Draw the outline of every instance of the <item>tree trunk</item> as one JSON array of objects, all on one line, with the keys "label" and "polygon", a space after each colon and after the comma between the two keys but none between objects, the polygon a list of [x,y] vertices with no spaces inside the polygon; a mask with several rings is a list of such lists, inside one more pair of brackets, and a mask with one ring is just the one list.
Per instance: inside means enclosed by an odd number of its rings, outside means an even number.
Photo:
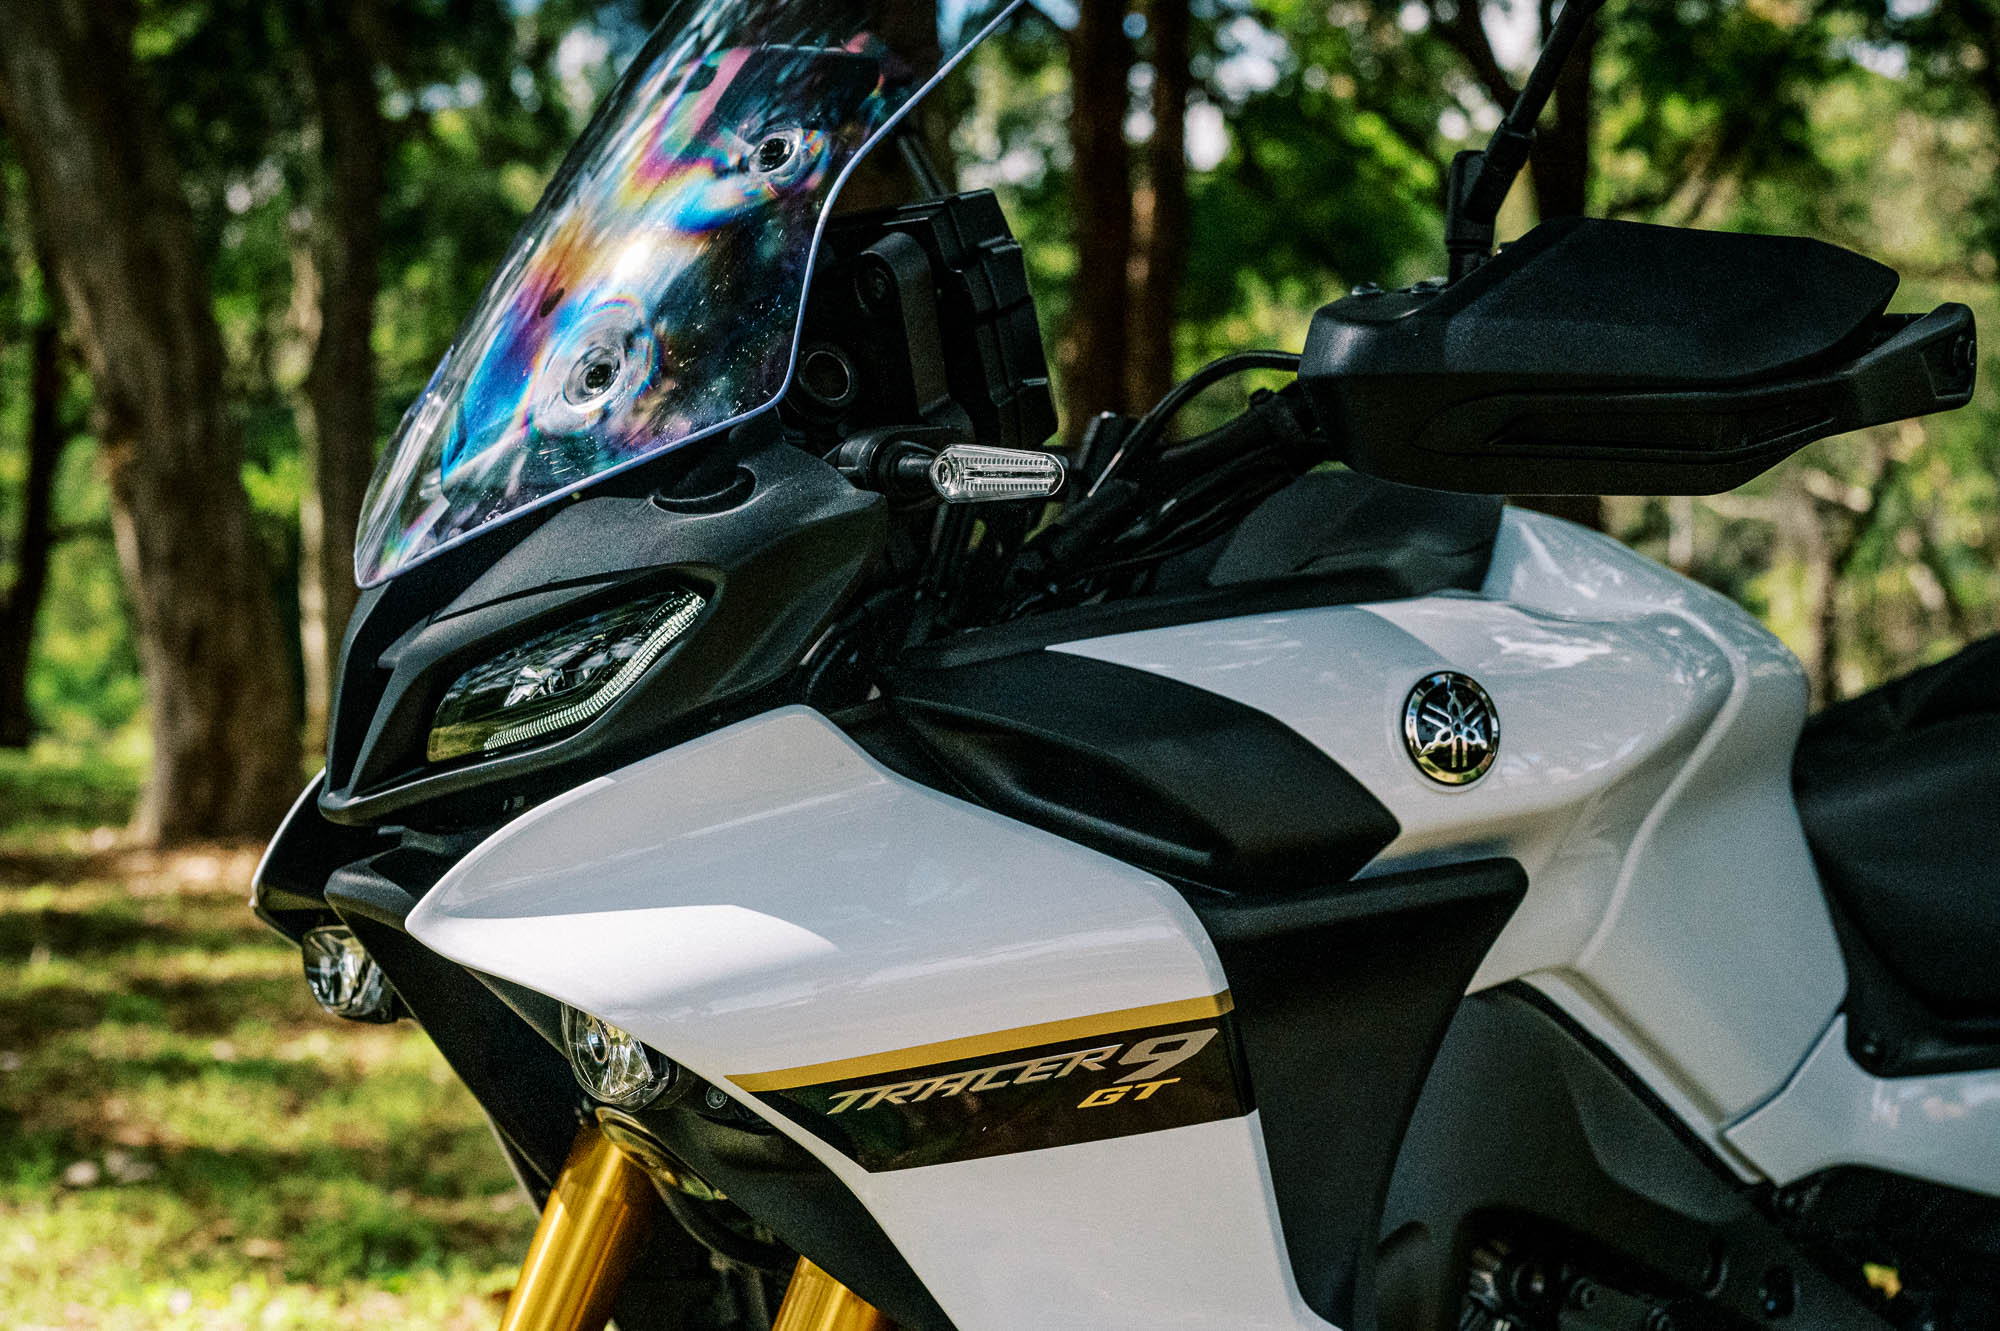
[{"label": "tree trunk", "polygon": [[0,0],[0,110],[20,151],[40,234],[47,237],[62,303],[94,383],[98,433],[109,481],[115,542],[135,609],[155,740],[151,773],[133,830],[146,841],[175,842],[211,836],[268,836],[296,792],[300,775],[293,692],[268,576],[251,531],[238,426],[223,397],[223,354],[191,216],[160,117],[131,55],[131,8],[101,0]]},{"label": "tree trunk", "polygon": [[304,667],[306,747],[314,751],[325,745],[334,670],[356,598],[353,557],[363,498],[373,467],[376,426],[376,371],[371,341],[379,276],[380,220],[387,144],[373,72],[376,64],[355,30],[351,3],[321,0],[301,10],[306,62],[316,110],[322,182],[313,210],[308,247],[310,272],[301,274],[315,299],[310,304],[318,327],[297,413],[306,479],[301,507],[300,628]]},{"label": "tree trunk", "polygon": [[15,576],[0,599],[0,747],[23,748],[31,741],[34,727],[27,694],[28,669],[39,611],[45,594],[54,530],[53,511],[56,476],[67,439],[61,422],[62,352],[59,328],[52,311],[33,330],[31,404],[22,495],[22,509],[15,553]]},{"label": "tree trunk", "polygon": [[1192,84],[1189,60],[1190,13],[1188,0],[1153,0],[1149,8],[1153,77],[1151,106],[1154,128],[1147,150],[1147,184],[1141,195],[1132,275],[1128,400],[1135,410],[1143,410],[1164,396],[1176,380],[1175,331],[1190,230],[1184,119]]},{"label": "tree trunk", "polygon": [[[1551,112],[1538,132],[1530,163],[1539,220],[1587,215],[1592,168],[1591,139],[1593,120],[1592,76],[1599,29],[1596,21],[1586,28],[1557,80]],[[1547,32],[1553,20],[1545,2],[1543,31]]]},{"label": "tree trunk", "polygon": [[1117,0],[1081,0],[1078,20],[1070,35],[1072,94],[1070,123],[1072,214],[1078,268],[1067,348],[1065,385],[1067,438],[1074,443],[1098,412],[1123,408],[1128,347],[1128,301],[1127,268],[1132,238],[1132,207],[1125,127],[1132,51],[1123,28],[1125,6]]}]

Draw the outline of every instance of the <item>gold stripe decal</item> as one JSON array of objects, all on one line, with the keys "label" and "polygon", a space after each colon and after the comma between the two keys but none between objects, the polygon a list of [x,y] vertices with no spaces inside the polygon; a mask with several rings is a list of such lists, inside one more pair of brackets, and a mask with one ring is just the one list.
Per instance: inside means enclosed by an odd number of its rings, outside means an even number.
[{"label": "gold stripe decal", "polygon": [[1088,1038],[1139,1028],[1219,1017],[1233,1010],[1231,994],[1227,989],[1212,996],[1167,1002],[1030,1025],[852,1058],[754,1074],[732,1075],[730,1080],[747,1093],[763,1093],[892,1073],[906,1069],[1004,1053],[1025,1048]]}]

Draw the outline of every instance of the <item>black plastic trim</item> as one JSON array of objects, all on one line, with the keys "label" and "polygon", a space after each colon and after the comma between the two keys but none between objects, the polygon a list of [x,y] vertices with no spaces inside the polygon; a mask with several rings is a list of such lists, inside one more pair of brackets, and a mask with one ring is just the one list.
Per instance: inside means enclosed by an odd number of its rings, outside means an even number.
[{"label": "black plastic trim", "polygon": [[[882,498],[855,490],[834,468],[781,440],[766,417],[760,431],[747,426],[713,447],[704,468],[669,472],[650,465],[610,480],[587,496],[502,526],[494,543],[472,541],[363,594],[345,645],[321,813],[349,825],[397,819],[446,828],[495,821],[569,785],[713,725],[719,709],[755,696],[794,666],[879,556],[887,537]],[[425,739],[439,698],[463,670],[525,639],[615,603],[675,586],[692,587],[711,602],[693,628],[630,691],[579,732],[521,751],[444,767],[424,762]]]},{"label": "black plastic trim", "polygon": [[1847,1045],[1857,1064],[1881,1077],[2000,1068],[2000,983],[1996,983],[1991,935],[2000,923],[2000,877],[1983,838],[1999,805],[1992,790],[1992,746],[2000,732],[2000,636],[1973,643],[1953,656],[1827,708],[1807,722],[1794,758],[1793,784],[1803,830],[1813,854],[1849,975]]},{"label": "black plastic trim", "polygon": [[751,1131],[702,1115],[682,1102],[663,1110],[644,1110],[634,1115],[670,1152],[794,1250],[804,1254],[908,1331],[953,1331],[953,1323],[858,1198],[815,1158],[785,1135],[768,1131]]},{"label": "black plastic trim", "polygon": [[371,827],[350,827],[326,820],[317,804],[324,787],[324,775],[315,778],[273,835],[252,886],[252,908],[261,919],[295,941],[302,931],[296,920],[326,911],[325,888],[333,870],[393,845],[393,834]]},{"label": "black plastic trim", "polygon": [[[1246,895],[1280,894],[1347,879],[1394,839],[1400,828],[1388,810],[1328,755],[1270,715],[1212,692],[1147,672],[1068,653],[1034,651],[946,670],[891,670],[884,678],[887,705],[934,763],[991,808],[1164,875]],[[865,746],[870,735],[859,727],[852,732]]]},{"label": "black plastic trim", "polygon": [[1067,642],[1173,626],[1287,611],[1403,599],[1412,594],[1390,571],[1365,569],[1304,577],[1284,577],[1180,593],[1149,595],[1055,610],[995,626],[965,631],[905,654],[900,663],[909,668],[940,669],[972,664]]},{"label": "black plastic trim", "polygon": [[[1856,1064],[1874,1076],[1887,1078],[2000,1069],[2000,1015],[1947,1016],[1938,1013],[1897,976],[1858,927],[1834,890],[1824,893],[1850,981],[1844,1005],[1847,1018],[1847,1049]],[[1823,883],[1829,874],[1828,865],[1820,865]]]},{"label": "black plastic trim", "polygon": [[[1901,1287],[1889,1306],[1897,1310],[1901,1326],[1939,1331],[1989,1331],[2000,1324],[2000,1199],[1862,1166],[1839,1166],[1790,1184],[1778,1196],[1781,1224],[1831,1271],[1847,1271],[1859,1286],[1867,1263],[1896,1269]],[[1877,1291],[1860,1289],[1861,1297],[1881,1297]]]},{"label": "black plastic trim", "polygon": [[[1352,1323],[1368,1331],[1446,1331],[1456,1327],[1474,1243],[1494,1232],[1545,1240],[1611,1279],[1690,1314],[1686,1325],[1783,1326],[1881,1331],[1887,1324],[1816,1266],[1760,1208],[1756,1191],[1727,1178],[1606,1060],[1518,983],[1465,998],[1458,1006],[1412,1115],[1382,1215],[1378,1317]],[[1785,1271],[1794,1299],[1790,1314],[1775,1320],[1764,1312],[1764,1281],[1772,1270]]]},{"label": "black plastic trim", "polygon": [[1327,885],[1278,900],[1229,899],[1192,891],[1187,897],[1216,948],[1235,1000],[1240,1039],[1271,1165],[1274,1193],[1294,1276],[1309,1308],[1340,1327],[1370,1327],[1374,1303],[1373,1254],[1399,1146],[1437,1048],[1473,973],[1526,892],[1526,876],[1516,862],[1497,858]]},{"label": "black plastic trim", "polygon": [[1384,479],[1461,492],[1543,494],[1675,494],[1719,492],[1741,484],[1811,441],[1836,433],[1962,406],[1970,400],[1977,362],[1972,312],[1958,303],[1918,316],[1882,314],[1898,283],[1894,271],[1852,252],[1807,239],[1698,231],[1603,219],[1570,218],[1543,223],[1457,283],[1348,297],[1318,311],[1306,341],[1299,378],[1318,418],[1349,464]]}]

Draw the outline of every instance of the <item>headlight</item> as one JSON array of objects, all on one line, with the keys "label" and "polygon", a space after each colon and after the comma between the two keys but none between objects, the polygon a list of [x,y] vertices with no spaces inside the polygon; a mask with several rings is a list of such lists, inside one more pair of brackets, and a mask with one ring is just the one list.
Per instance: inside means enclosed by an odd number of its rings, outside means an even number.
[{"label": "headlight", "polygon": [[427,759],[437,762],[540,740],[582,727],[633,686],[642,673],[691,627],[707,602],[693,591],[679,590],[600,612],[547,633],[463,673],[447,691],[436,712],[427,745]]},{"label": "headlight", "polygon": [[676,1066],[625,1030],[567,1005],[562,1008],[562,1028],[569,1061],[579,1084],[597,1100],[626,1110],[643,1108],[674,1082]]}]

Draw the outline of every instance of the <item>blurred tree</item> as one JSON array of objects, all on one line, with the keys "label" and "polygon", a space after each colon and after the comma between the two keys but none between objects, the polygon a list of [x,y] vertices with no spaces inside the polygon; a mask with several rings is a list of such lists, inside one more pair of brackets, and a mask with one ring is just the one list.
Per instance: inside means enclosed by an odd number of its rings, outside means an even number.
[{"label": "blurred tree", "polygon": [[1191,17],[1189,0],[1151,0],[1146,9],[1151,77],[1151,130],[1145,151],[1145,182],[1137,197],[1133,261],[1131,265],[1129,360],[1126,399],[1133,410],[1143,410],[1164,396],[1176,380],[1176,330],[1189,241],[1189,203],[1185,124],[1193,86],[1191,66]]},{"label": "blurred tree", "polygon": [[[1528,166],[1538,215],[1542,220],[1583,215],[1588,211],[1592,165],[1591,134],[1595,55],[1603,20],[1590,24],[1558,77],[1552,108],[1545,116]],[[1476,0],[1424,0],[1432,25],[1460,56],[1479,86],[1496,108],[1503,111],[1515,100],[1515,79],[1500,60],[1490,26],[1513,17],[1511,5],[1483,6]],[[1558,7],[1555,0],[1536,0],[1534,42],[1537,51],[1552,29]]]},{"label": "blurred tree", "polygon": [[[1595,169],[1602,186],[1597,204],[1607,215],[1679,225],[1718,225],[1739,205],[1744,185],[1752,179],[1823,199],[1835,183],[1823,164],[1813,120],[1815,103],[1852,68],[1838,58],[1836,37],[1822,24],[1808,21],[1806,11],[1749,5],[1739,0],[1687,0],[1670,13],[1648,6],[1620,7],[1609,16],[1602,42],[1600,120]],[[1833,218],[1799,216],[1789,224],[1821,231]]]},{"label": "blurred tree", "polygon": [[[893,205],[915,197],[911,167],[905,156],[905,135],[940,176],[940,183],[948,190],[954,177],[946,114],[940,114],[935,92],[897,128],[890,141],[882,143],[858,164],[844,185],[836,205],[840,212],[857,211]],[[938,12],[935,0],[876,0],[871,29],[897,58],[923,70],[935,70],[942,59],[938,30]]]},{"label": "blurred tree", "polygon": [[298,780],[294,698],[265,569],[253,540],[242,482],[240,430],[223,397],[224,359],[201,256],[169,142],[131,55],[134,10],[107,2],[0,0],[0,113],[20,154],[41,233],[46,237],[58,287],[93,380],[119,553],[137,612],[155,739],[151,776],[134,828],[144,839],[171,842],[206,836],[268,834],[288,805]]},{"label": "blurred tree", "polygon": [[1123,0],[1080,0],[1077,21],[1069,36],[1071,101],[1069,121],[1071,221],[1078,277],[1064,360],[1065,424],[1072,442],[1099,412],[1125,408],[1129,308],[1127,276],[1133,231],[1130,163],[1125,133],[1133,55]]},{"label": "blurred tree", "polygon": [[[352,546],[378,443],[423,380],[576,127],[571,91],[552,71],[556,46],[569,32],[609,33],[630,53],[641,20],[621,6],[600,13],[573,0],[550,0],[518,18],[499,0],[353,0],[160,0],[138,35],[148,68],[168,94],[168,118],[191,194],[229,351],[233,393],[248,421],[249,460],[270,479],[258,516],[276,555],[296,558],[297,648],[307,748],[322,747],[334,667],[355,597]],[[394,287],[414,279],[431,287],[414,307],[397,301]]]},{"label": "blurred tree", "polygon": [[[1862,23],[1862,36],[1894,65],[1900,61],[1905,75],[1932,94],[1932,110],[1960,110],[1977,107],[1991,130],[2000,131],[2000,0],[1819,0],[1824,10],[1856,17]],[[1979,209],[1966,220],[1967,237],[1995,258],[2000,258],[2000,181],[1989,174],[1984,178]]]},{"label": "blurred tree", "polygon": [[[55,531],[55,495],[58,472],[69,436],[61,414],[65,354],[56,310],[46,281],[38,281],[39,308],[25,330],[18,315],[30,306],[17,274],[16,256],[6,253],[9,200],[0,192],[0,295],[12,306],[0,318],[0,344],[25,331],[29,351],[28,396],[18,508],[11,545],[12,577],[0,590],[0,747],[26,748],[36,731],[30,704],[28,671],[41,607],[47,590]],[[38,280],[48,271],[45,263],[33,269]]]},{"label": "blurred tree", "polygon": [[1197,103],[1211,132],[1225,134],[1226,150],[1192,184],[1192,242],[1184,314],[1195,323],[1230,323],[1251,302],[1289,310],[1288,326],[1257,329],[1257,335],[1296,347],[1312,310],[1360,280],[1393,284],[1434,271],[1443,256],[1437,207],[1445,156],[1440,120],[1465,113],[1453,83],[1456,59],[1431,33],[1406,31],[1397,12],[1370,5],[1332,5],[1290,0],[1269,10],[1268,25],[1246,14],[1230,14],[1212,26],[1196,49]]},{"label": "blurred tree", "polygon": [[319,145],[304,243],[294,246],[293,307],[307,325],[312,352],[302,386],[299,420],[303,477],[300,517],[300,631],[303,659],[305,744],[312,751],[324,747],[338,651],[356,601],[354,544],[375,455],[377,391],[373,334],[381,248],[381,212],[389,145],[376,78],[381,25],[372,0],[300,0],[294,9]]},{"label": "blurred tree", "polygon": [[41,605],[46,591],[54,536],[54,494],[56,478],[67,436],[60,418],[63,352],[59,326],[51,311],[37,322],[31,334],[30,406],[20,517],[14,536],[13,578],[0,596],[0,747],[26,748],[34,733],[34,720],[29,705],[28,668]]}]

